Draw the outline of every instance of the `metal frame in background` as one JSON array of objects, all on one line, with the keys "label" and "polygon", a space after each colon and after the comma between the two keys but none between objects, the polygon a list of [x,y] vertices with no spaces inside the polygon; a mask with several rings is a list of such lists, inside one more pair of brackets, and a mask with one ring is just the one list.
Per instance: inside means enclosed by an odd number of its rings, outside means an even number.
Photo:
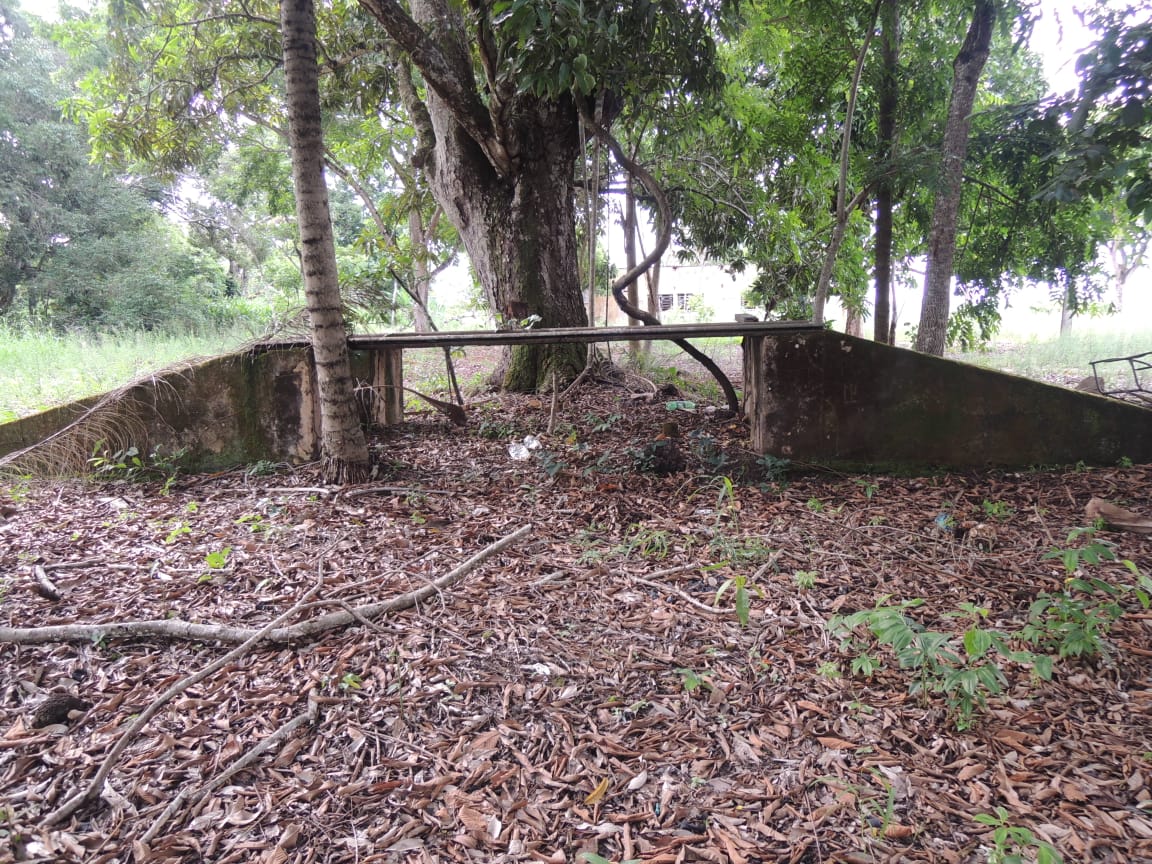
[{"label": "metal frame in background", "polygon": [[[1128,401],[1134,401],[1152,406],[1152,351],[1124,357],[1108,358],[1091,362],[1097,390],[1103,395]],[[1127,364],[1128,370],[1131,374],[1133,387],[1129,388],[1107,389],[1099,367],[1106,364]]]}]

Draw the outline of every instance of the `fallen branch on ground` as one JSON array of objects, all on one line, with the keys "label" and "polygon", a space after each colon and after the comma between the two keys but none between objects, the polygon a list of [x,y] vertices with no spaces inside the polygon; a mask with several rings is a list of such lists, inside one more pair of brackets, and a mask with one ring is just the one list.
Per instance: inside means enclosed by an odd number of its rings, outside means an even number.
[{"label": "fallen branch on ground", "polygon": [[95,775],[83,791],[74,795],[45,817],[42,825],[49,827],[65,819],[81,807],[98,797],[112,769],[137,734],[163,706],[178,695],[245,654],[271,632],[282,622],[295,614],[310,601],[323,585],[321,581],[312,588],[292,607],[260,630],[256,631],[240,645],[198,672],[183,678],[165,691],[142,712],[135,719],[116,741]]},{"label": "fallen branch on ground", "polygon": [[[246,628],[188,622],[180,619],[167,619],[116,623],[55,625],[36,628],[0,627],[0,643],[41,644],[60,642],[97,642],[104,639],[150,636],[194,641],[245,642],[261,631]],[[323,633],[345,627],[361,619],[369,620],[410,608],[436,594],[460,579],[487,559],[528,534],[532,526],[525,525],[477,553],[450,572],[417,589],[383,602],[356,607],[352,610],[329,613],[292,626],[274,628],[263,635],[262,640],[271,643],[281,643],[310,640]]]},{"label": "fallen branch on ground", "polygon": [[318,710],[318,703],[310,698],[306,712],[286,723],[235,761],[231,766],[208,782],[197,788],[185,786],[144,834],[138,842],[148,844],[155,838],[171,818],[186,804],[194,806],[238,773],[254,763],[261,755],[279,744],[301,726],[315,721]]}]

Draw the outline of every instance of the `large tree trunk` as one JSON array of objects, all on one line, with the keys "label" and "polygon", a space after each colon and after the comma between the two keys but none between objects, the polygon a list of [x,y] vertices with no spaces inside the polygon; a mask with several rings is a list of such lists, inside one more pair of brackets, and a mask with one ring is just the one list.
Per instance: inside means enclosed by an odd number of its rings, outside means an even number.
[{"label": "large tree trunk", "polygon": [[324,157],[316,55],[316,26],[313,0],[281,0],[281,19],[291,157],[299,235],[302,249],[302,266],[321,409],[322,472],[326,483],[359,483],[368,477],[369,456],[353,393],[324,166]]},{"label": "large tree trunk", "polygon": [[883,0],[880,14],[881,24],[881,74],[878,113],[878,137],[877,152],[884,170],[878,181],[875,198],[874,274],[875,287],[873,339],[880,343],[889,343],[891,330],[892,312],[893,183],[891,173],[891,166],[896,140],[896,115],[898,106],[899,16],[898,0]]},{"label": "large tree trunk", "polygon": [[963,169],[967,151],[972,112],[980,76],[989,54],[995,15],[994,0],[975,0],[974,15],[964,42],[953,64],[954,77],[942,148],[942,168],[935,199],[930,235],[923,301],[916,343],[916,350],[942,357],[945,347],[951,285],[953,276],[958,214],[962,191]]},{"label": "large tree trunk", "polygon": [[[508,176],[499,176],[475,142],[465,133],[434,93],[426,100],[437,138],[435,153],[427,168],[433,194],[460,234],[474,271],[493,310],[507,322],[538,316],[540,327],[587,326],[578,276],[577,249],[571,179],[578,147],[576,116],[570,106],[521,97],[510,112],[515,118],[518,156]],[[506,389],[533,390],[550,386],[553,370],[564,381],[582,370],[586,351],[579,345],[560,346],[523,346],[515,350],[503,380]]]},{"label": "large tree trunk", "polygon": [[[475,47],[470,41],[458,6],[443,0],[411,0],[411,19],[394,0],[362,0],[362,4],[375,16],[421,72],[428,87],[422,103],[401,79],[402,95],[424,143],[421,160],[435,198],[458,231],[493,313],[511,321],[538,315],[540,326],[587,326],[579,279],[572,182],[579,141],[576,107],[568,96],[548,100],[508,89],[488,80],[485,99],[480,98],[473,69],[474,50],[490,62],[488,42]],[[504,386],[518,391],[550,387],[555,373],[561,381],[575,376],[584,365],[586,351],[579,345],[517,347],[504,376]]]}]

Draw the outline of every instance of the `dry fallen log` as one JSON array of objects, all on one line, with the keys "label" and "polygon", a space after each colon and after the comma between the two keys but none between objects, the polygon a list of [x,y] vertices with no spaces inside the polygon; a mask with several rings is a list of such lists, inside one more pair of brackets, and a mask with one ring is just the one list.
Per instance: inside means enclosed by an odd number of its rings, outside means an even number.
[{"label": "dry fallen log", "polygon": [[53,602],[60,600],[61,596],[59,590],[53,582],[48,578],[46,570],[42,565],[35,565],[33,569],[33,575],[35,583],[34,591],[42,597]]},{"label": "dry fallen log", "polygon": [[[24,644],[43,644],[61,642],[96,642],[107,639],[148,636],[195,641],[242,643],[252,638],[260,630],[225,625],[199,624],[175,618],[171,619],[95,624],[74,624],[27,628],[0,627],[0,642]],[[525,525],[477,553],[450,572],[415,590],[383,602],[365,605],[320,616],[292,626],[274,628],[264,635],[262,641],[273,643],[307,641],[327,632],[345,627],[361,619],[369,620],[410,608],[440,592],[466,575],[490,557],[530,533],[531,526]]]},{"label": "dry fallen log", "polygon": [[1102,519],[1107,527],[1114,530],[1129,531],[1136,533],[1152,533],[1152,518],[1121,508],[1102,499],[1093,497],[1085,507],[1086,514],[1090,520]]}]

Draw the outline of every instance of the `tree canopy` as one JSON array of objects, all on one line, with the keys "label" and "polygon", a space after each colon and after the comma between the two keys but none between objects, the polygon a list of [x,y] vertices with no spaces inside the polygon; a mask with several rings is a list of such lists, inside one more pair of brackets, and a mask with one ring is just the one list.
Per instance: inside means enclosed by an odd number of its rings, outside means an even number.
[{"label": "tree canopy", "polygon": [[[678,246],[754,275],[753,299],[775,317],[810,316],[824,282],[856,319],[890,291],[889,281],[914,282],[928,248],[931,213],[944,184],[941,134],[953,84],[953,65],[972,15],[972,0],[929,5],[908,0],[682,4],[671,0],[624,4],[571,0],[472,0],[463,7],[436,0],[338,0],[318,7],[319,83],[342,291],[376,317],[407,291],[422,311],[432,274],[464,250],[491,312],[501,321],[533,316],[547,324],[584,323],[582,244],[573,196],[590,192],[599,207],[614,185],[580,113],[616,134],[665,189]],[[198,297],[295,283],[277,4],[152,0],[69,14],[50,34],[67,57],[11,12],[0,48],[0,123],[10,134],[2,142],[0,308],[54,309],[65,320],[125,319],[121,299],[148,293],[128,265],[132,248],[171,249],[170,278]],[[1036,6],[1027,2],[997,3],[988,61],[973,97],[946,287],[961,297],[948,326],[949,339],[976,340],[996,326],[999,299],[1029,282],[1045,282],[1072,308],[1099,293],[1109,278],[1100,265],[1145,249],[1152,190],[1148,166],[1150,36],[1148,12],[1134,4],[1099,3],[1082,13],[1098,40],[1079,60],[1080,88],[1063,98],[1046,97],[1037,59],[1023,47]],[[580,357],[535,355],[513,364],[504,383],[530,389],[582,364]],[[69,270],[96,261],[109,284],[84,289]],[[56,178],[46,185],[36,169],[51,162]],[[641,206],[655,207],[645,189],[637,189]],[[153,320],[141,304],[140,326]]]}]

